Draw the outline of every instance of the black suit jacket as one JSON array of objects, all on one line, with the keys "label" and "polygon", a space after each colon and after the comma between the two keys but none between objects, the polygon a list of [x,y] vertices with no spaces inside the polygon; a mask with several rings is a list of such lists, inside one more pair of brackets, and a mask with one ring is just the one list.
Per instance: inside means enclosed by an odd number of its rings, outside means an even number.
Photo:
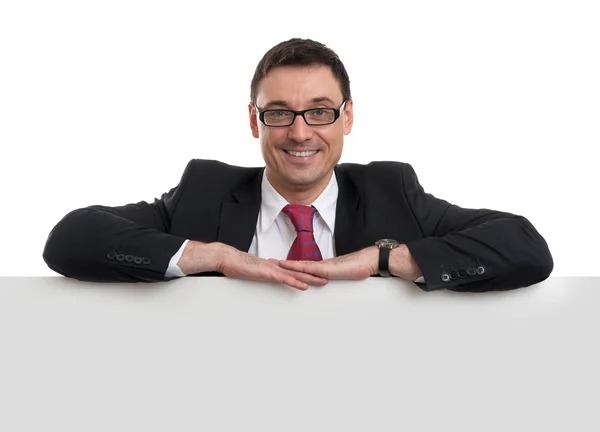
[{"label": "black suit jacket", "polygon": [[[335,171],[339,189],[334,233],[336,254],[340,256],[371,246],[380,238],[392,238],[406,244],[423,273],[426,283],[420,287],[427,291],[442,289],[474,292],[511,289],[530,285],[546,279],[553,269],[553,261],[546,242],[526,218],[513,214],[485,209],[464,209],[424,192],[413,169],[409,164],[397,162],[373,162],[366,165],[349,163],[337,165]],[[108,282],[164,281],[169,261],[186,239],[208,242],[221,242],[248,252],[256,227],[261,199],[262,168],[237,167],[213,160],[191,160],[187,166],[179,184],[153,203],[142,202],[116,207],[95,205],[70,212],[52,229],[42,256],[50,268],[63,275],[85,281]],[[221,275],[217,273],[201,273],[197,275]]]}]

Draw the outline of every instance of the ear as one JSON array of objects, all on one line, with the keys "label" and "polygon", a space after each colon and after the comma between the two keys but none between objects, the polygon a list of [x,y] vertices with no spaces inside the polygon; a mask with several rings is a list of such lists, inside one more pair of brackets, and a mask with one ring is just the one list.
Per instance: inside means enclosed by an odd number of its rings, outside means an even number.
[{"label": "ear", "polygon": [[250,127],[254,138],[259,138],[258,123],[257,113],[255,107],[254,103],[250,102],[248,106]]},{"label": "ear", "polygon": [[344,135],[347,135],[351,132],[353,123],[353,100],[349,99],[346,103],[344,111],[342,114],[343,118],[343,127]]}]

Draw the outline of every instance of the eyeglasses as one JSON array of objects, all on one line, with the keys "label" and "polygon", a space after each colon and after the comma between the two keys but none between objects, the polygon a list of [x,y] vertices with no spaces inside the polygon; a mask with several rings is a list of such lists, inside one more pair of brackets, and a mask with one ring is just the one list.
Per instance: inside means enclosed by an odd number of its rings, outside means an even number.
[{"label": "eyeglasses", "polygon": [[298,115],[303,117],[307,125],[314,126],[321,126],[334,123],[339,117],[341,111],[343,111],[346,101],[344,101],[339,109],[331,108],[315,108],[301,111],[285,110],[267,110],[263,111],[256,105],[256,109],[259,114],[259,118],[266,126],[273,127],[286,127],[292,125]]}]

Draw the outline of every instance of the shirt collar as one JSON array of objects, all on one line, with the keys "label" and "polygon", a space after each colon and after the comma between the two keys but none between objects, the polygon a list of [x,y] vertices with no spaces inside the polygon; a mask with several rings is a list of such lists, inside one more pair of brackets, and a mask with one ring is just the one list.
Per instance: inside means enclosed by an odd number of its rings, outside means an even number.
[{"label": "shirt collar", "polygon": [[[260,219],[259,231],[265,232],[273,223],[284,207],[289,204],[274,188],[267,179],[266,170],[263,170],[263,176],[261,186],[261,196]],[[334,172],[327,186],[311,205],[317,209],[318,213],[329,228],[332,234],[334,233],[336,206],[338,195],[338,185],[335,173]]]}]

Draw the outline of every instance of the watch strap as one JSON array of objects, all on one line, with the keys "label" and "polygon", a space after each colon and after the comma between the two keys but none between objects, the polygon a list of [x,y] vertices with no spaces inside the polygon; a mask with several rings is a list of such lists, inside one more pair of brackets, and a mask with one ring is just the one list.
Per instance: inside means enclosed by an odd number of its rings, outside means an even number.
[{"label": "watch strap", "polygon": [[379,247],[379,275],[383,277],[390,277],[389,268],[389,258],[391,249],[387,247]]}]

